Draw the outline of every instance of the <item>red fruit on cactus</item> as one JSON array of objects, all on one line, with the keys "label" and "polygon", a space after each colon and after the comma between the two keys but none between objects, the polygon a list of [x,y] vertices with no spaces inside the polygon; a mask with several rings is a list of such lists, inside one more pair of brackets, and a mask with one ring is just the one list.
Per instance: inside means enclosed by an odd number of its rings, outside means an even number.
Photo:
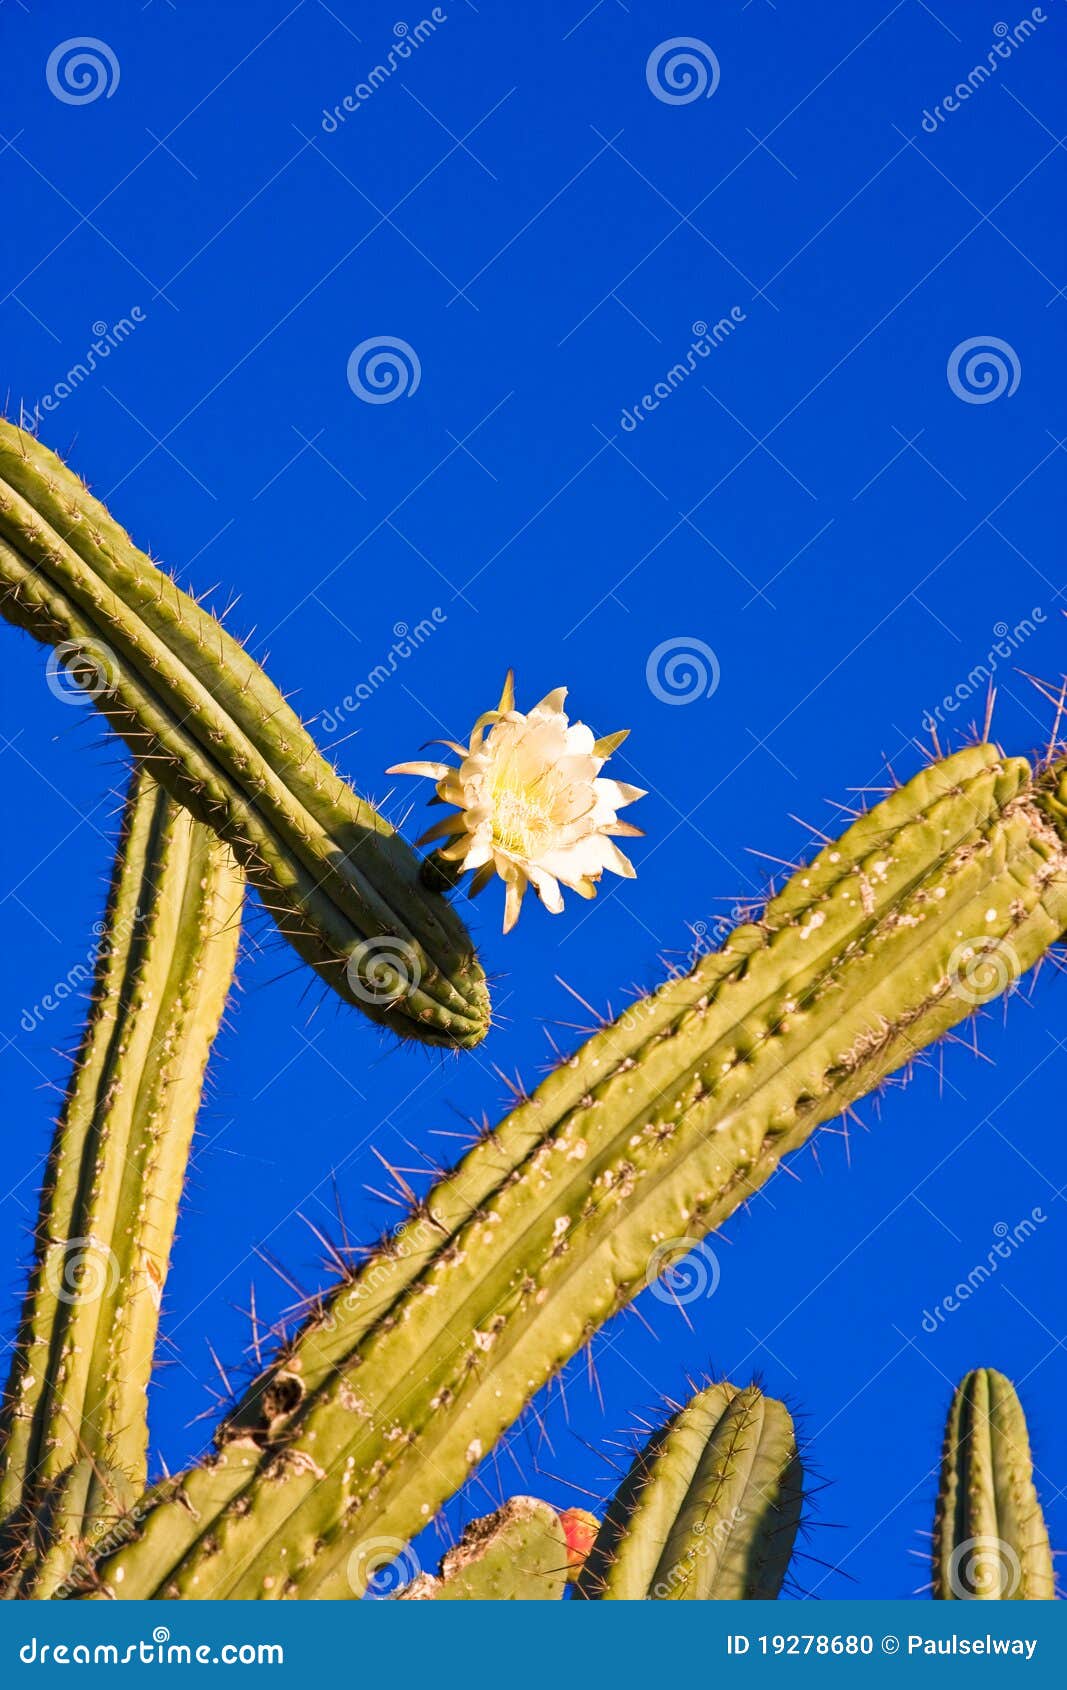
[{"label": "red fruit on cactus", "polygon": [[601,1524],[596,1516],[587,1510],[573,1508],[560,1512],[559,1519],[566,1540],[568,1556],[568,1582],[575,1582],[593,1545]]}]

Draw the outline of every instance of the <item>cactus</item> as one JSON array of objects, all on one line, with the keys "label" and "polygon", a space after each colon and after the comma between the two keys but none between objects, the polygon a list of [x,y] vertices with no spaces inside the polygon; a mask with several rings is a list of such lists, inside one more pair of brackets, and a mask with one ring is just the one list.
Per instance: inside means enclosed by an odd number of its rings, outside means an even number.
[{"label": "cactus", "polygon": [[147,1436],[146,1401],[161,1300],[205,1066],[231,981],[238,939],[243,879],[228,847],[171,800],[144,771],[130,784],[96,969],[91,1011],[69,1084],[44,1178],[34,1262],[0,1424],[0,1520],[4,1520],[8,1564],[19,1563],[20,1589],[41,1589],[68,1570],[73,1546],[99,1521],[124,1511],[145,1486]]},{"label": "cactus", "polygon": [[531,1497],[513,1497],[491,1516],[470,1522],[459,1543],[445,1554],[437,1575],[422,1573],[396,1595],[398,1600],[557,1600],[563,1597],[569,1570],[568,1547],[559,1515],[548,1504]]},{"label": "cactus", "polygon": [[420,1529],[542,1387],[612,1314],[746,1201],[811,1134],[1034,964],[1067,928],[1067,860],[1056,803],[1067,798],[1062,765],[1034,779],[1027,763],[978,745],[931,765],[860,818],[793,876],[756,921],[591,1038],[415,1205],[406,1226],[333,1291],[222,1426],[211,1462],[169,1482],[92,1575],[98,1596],[345,1597],[352,1546],[383,1535],[404,1542]]},{"label": "cactus", "polygon": [[742,1390],[723,1382],[703,1389],[656,1431],[636,1457],[616,1494],[576,1586],[577,1596],[609,1600],[768,1599],[777,1597],[788,1567],[803,1503],[803,1474],[791,1417],[781,1403],[765,1398],[756,1386]]},{"label": "cactus", "polygon": [[144,555],[70,471],[32,436],[0,420],[0,607],[9,619],[50,644],[93,694],[95,704],[171,795],[230,844],[285,937],[335,991],[399,1034],[446,1046],[473,1047],[487,1032],[488,1001],[484,980],[463,925],[445,900],[420,883],[418,859],[370,804],[359,798],[322,757],[293,710],[251,657],[213,618]]},{"label": "cactus", "polygon": [[1034,1484],[1030,1445],[1024,1413],[1012,1383],[991,1368],[968,1372],[954,1394],[946,1426],[933,1541],[933,1592],[935,1599],[1052,1599],[1056,1595],[1051,1548]]}]

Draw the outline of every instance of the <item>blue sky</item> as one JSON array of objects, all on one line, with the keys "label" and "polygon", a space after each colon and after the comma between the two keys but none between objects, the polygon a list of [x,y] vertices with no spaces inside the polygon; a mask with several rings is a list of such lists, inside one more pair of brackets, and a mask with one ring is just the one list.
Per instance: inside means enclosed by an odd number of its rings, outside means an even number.
[{"label": "blue sky", "polygon": [[[1061,0],[1015,14],[960,0],[687,5],[550,0],[534,8],[451,0],[434,15],[322,0],[154,1],[142,8],[5,7],[1,184],[9,232],[0,285],[6,387],[143,545],[198,592],[210,587],[307,719],[318,718],[344,772],[415,834],[428,823],[420,792],[383,774],[435,734],[463,735],[514,665],[522,705],[560,684],[598,732],[631,727],[618,772],[644,787],[636,878],[552,919],[532,903],[506,940],[494,889],[472,915],[501,1016],[483,1049],[456,1061],[392,1045],[293,971],[261,912],[251,915],[232,1024],[219,1041],[164,1312],[164,1358],[152,1395],[153,1449],[173,1467],[203,1446],[214,1378],[207,1346],[241,1370],[250,1282],[268,1319],[293,1299],[255,1252],[267,1251],[305,1288],[324,1281],[319,1247],[296,1211],[328,1227],[337,1185],[350,1234],[369,1237],[385,1223],[375,1151],[409,1168],[452,1155],[461,1118],[502,1111],[508,1075],[530,1080],[587,1013],[654,981],[738,901],[763,895],[772,858],[792,859],[856,792],[919,766],[924,719],[939,712],[946,747],[984,717],[985,689],[967,680],[999,644],[995,733],[1013,754],[1045,745],[1051,711],[1018,672],[1063,673],[1064,150],[1058,139],[1067,21]],[[797,1409],[817,1486],[797,1587],[818,1596],[904,1596],[922,1589],[941,1426],[953,1383],[967,1367],[995,1364],[1020,1383],[1052,1532],[1066,1546],[1063,1137],[1063,981],[1048,970],[980,1024],[981,1060],[961,1048],[860,1111],[866,1130],[823,1136],[716,1241],[718,1288],[679,1313],[652,1298],[597,1340],[598,1396],[578,1363],[567,1385],[448,1514],[453,1526],[501,1491],[540,1490],[561,1505],[604,1493],[612,1474],[594,1454],[704,1370],[762,1382]],[[52,696],[41,649],[8,630],[0,679],[6,793],[0,1051],[7,1119],[0,1229],[10,1333],[51,1113],[81,1016],[76,1002],[23,1020],[88,952],[108,869],[125,758],[89,710]],[[990,1283],[931,1333],[922,1316],[1035,1207],[1046,1217]],[[669,694],[660,648],[694,652],[709,681],[684,703]],[[402,343],[387,403],[369,403],[363,344]],[[88,34],[102,83],[66,83],[61,45]],[[689,85],[669,80],[684,38],[698,42]],[[429,627],[410,657],[392,658],[399,628]],[[84,377],[67,378],[101,336],[116,342]],[[640,404],[680,361],[687,369],[655,407]],[[690,350],[725,319],[706,358]]]}]

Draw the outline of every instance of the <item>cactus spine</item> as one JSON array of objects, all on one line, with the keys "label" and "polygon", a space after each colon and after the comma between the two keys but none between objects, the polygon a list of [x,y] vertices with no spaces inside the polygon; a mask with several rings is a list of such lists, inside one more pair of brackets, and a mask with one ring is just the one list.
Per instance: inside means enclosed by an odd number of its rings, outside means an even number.
[{"label": "cactus spine", "polygon": [[637,1456],[614,1498],[577,1585],[578,1596],[610,1600],[771,1599],[778,1595],[788,1567],[803,1503],[803,1476],[792,1419],[782,1404],[766,1397],[754,1386],[741,1390],[725,1382],[704,1389],[657,1430]]},{"label": "cactus spine", "polygon": [[418,859],[370,804],[359,798],[320,754],[295,713],[261,669],[220,624],[150,561],[59,459],[30,435],[0,420],[0,604],[6,617],[64,653],[71,672],[90,678],[95,704],[171,795],[229,842],[286,937],[336,992],[403,1036],[465,1048],[479,1043],[489,1023],[485,982],[462,924],[443,898],[420,883]]},{"label": "cactus spine", "polygon": [[243,878],[229,848],[170,799],[142,770],[129,789],[97,963],[91,1011],[70,1081],[44,1178],[33,1266],[0,1426],[0,1516],[17,1557],[21,1529],[34,1519],[30,1560],[54,1547],[49,1568],[63,1577],[89,1515],[119,1514],[142,1489],[146,1478],[146,1401],[161,1300],[206,1062],[230,986],[237,947]]},{"label": "cactus spine", "polygon": [[979,1369],[967,1374],[955,1392],[946,1425],[933,1543],[933,1592],[935,1599],[1054,1599],[1056,1592],[1049,1539],[1033,1481],[1033,1468],[1026,1419],[1011,1381],[992,1369]]},{"label": "cactus spine", "polygon": [[397,1594],[398,1600],[561,1600],[569,1571],[568,1549],[559,1514],[547,1504],[531,1497],[513,1497],[492,1515],[473,1521],[465,1530],[459,1543],[445,1554],[437,1575],[421,1574]]},{"label": "cactus spine", "polygon": [[376,1536],[413,1537],[555,1372],[671,1259],[731,1215],[810,1134],[973,1010],[972,961],[996,965],[989,997],[1038,960],[1067,927],[1067,852],[1046,803],[1050,777],[1035,781],[1027,764],[981,745],[930,766],[862,817],[786,884],[758,921],[737,928],[722,947],[590,1039],[417,1204],[406,1227],[338,1288],[221,1429],[217,1457],[166,1486],[129,1541],[97,1565],[97,1593],[135,1597],[324,1597],[349,1594],[346,1570],[353,1547]]}]

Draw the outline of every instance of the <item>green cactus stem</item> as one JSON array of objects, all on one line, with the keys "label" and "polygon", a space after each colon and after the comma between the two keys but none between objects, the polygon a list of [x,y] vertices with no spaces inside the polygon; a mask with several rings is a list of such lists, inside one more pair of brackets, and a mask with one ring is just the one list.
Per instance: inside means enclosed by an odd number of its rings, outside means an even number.
[{"label": "green cactus stem", "polygon": [[436,1575],[421,1573],[397,1594],[397,1600],[560,1600],[563,1596],[569,1569],[568,1547],[558,1513],[547,1504],[532,1497],[520,1496],[511,1499],[492,1515],[470,1522],[457,1545],[446,1553]]},{"label": "green cactus stem", "polygon": [[34,437],[0,420],[0,611],[56,651],[111,724],[169,793],[229,843],[288,941],[337,993],[398,1034],[440,1045],[470,1047],[485,1035],[489,1011],[484,978],[458,915],[420,882],[418,858],[371,805],[358,797],[319,752],[297,716],[260,667],[223,627],[142,553],[70,470]]},{"label": "green cactus stem", "polygon": [[803,1475],[792,1418],[781,1403],[765,1397],[755,1385],[743,1390],[723,1382],[702,1390],[658,1429],[638,1454],[615,1495],[575,1590],[579,1597],[609,1600],[689,1600],[772,1599],[778,1596],[788,1568],[803,1503]]},{"label": "green cactus stem", "polygon": [[954,1394],[946,1426],[933,1541],[933,1594],[935,1599],[1024,1600],[1052,1599],[1056,1595],[1051,1546],[1033,1480],[1033,1466],[1025,1415],[1014,1388],[1006,1377],[992,1369],[978,1369],[966,1375]]},{"label": "green cactus stem", "polygon": [[96,1567],[97,1595],[308,1598],[348,1595],[348,1559],[362,1540],[414,1537],[551,1377],[620,1309],[735,1210],[814,1132],[1036,963],[1067,927],[1067,850],[1045,807],[1046,777],[1035,782],[1027,763],[981,745],[924,768],[794,874],[760,917],[588,1040],[416,1204],[405,1226],[334,1290],[220,1430],[217,1456],[174,1482],[124,1545]]},{"label": "green cactus stem", "polygon": [[16,1560],[21,1525],[40,1515],[61,1521],[61,1538],[76,1536],[70,1522],[93,1497],[101,1498],[104,1514],[120,1512],[145,1485],[147,1436],[146,1402],[163,1290],[207,1058],[224,1009],[237,951],[243,877],[228,847],[169,798],[146,772],[138,770],[130,785],[97,960],[91,1008],[45,1171],[33,1265],[0,1423],[0,1516]]}]

